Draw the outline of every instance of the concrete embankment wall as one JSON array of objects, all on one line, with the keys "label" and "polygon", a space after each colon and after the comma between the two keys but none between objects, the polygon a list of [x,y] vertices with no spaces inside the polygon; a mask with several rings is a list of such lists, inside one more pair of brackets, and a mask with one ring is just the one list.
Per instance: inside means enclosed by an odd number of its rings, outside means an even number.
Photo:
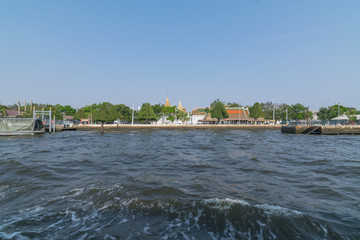
[{"label": "concrete embankment wall", "polygon": [[[360,134],[360,126],[358,125],[346,125],[344,126],[321,126],[317,127],[320,129],[316,132],[316,134],[329,135],[352,134]],[[282,126],[281,129],[282,133],[302,134],[306,134],[311,133],[310,128],[314,128],[314,126]]]},{"label": "concrete embankment wall", "polygon": [[[112,124],[105,124],[104,127],[104,131],[117,131],[126,130],[155,129],[153,130],[160,129],[189,129],[226,129],[268,129],[268,130],[272,129],[279,130],[281,129],[281,125],[154,125],[138,124],[134,125],[126,124],[118,124],[120,125]],[[101,131],[101,127],[100,123],[95,125],[78,125],[77,128],[78,131]]]},{"label": "concrete embankment wall", "polygon": [[299,134],[303,133],[308,127],[309,126],[282,126],[281,129],[282,133],[286,133]]},{"label": "concrete embankment wall", "polygon": [[322,134],[326,135],[330,135],[347,134],[360,134],[360,126],[356,125],[348,125],[344,126],[326,126],[322,127]]}]

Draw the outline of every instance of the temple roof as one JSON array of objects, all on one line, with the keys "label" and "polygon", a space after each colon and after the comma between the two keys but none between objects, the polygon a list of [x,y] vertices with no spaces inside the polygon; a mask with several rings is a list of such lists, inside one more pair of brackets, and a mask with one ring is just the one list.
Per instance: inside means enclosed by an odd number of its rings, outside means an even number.
[{"label": "temple roof", "polygon": [[167,97],[165,105],[165,107],[171,107],[170,103],[169,102],[169,98]]},{"label": "temple roof", "polygon": [[181,102],[181,97],[180,99],[178,109],[181,110],[183,110]]}]

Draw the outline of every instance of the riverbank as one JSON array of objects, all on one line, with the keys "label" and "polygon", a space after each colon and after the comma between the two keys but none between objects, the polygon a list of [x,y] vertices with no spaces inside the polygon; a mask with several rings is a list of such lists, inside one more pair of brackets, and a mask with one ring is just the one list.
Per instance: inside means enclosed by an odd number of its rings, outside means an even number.
[{"label": "riverbank", "polygon": [[[168,130],[175,129],[250,129],[269,130],[269,129],[280,130],[282,125],[224,125],[160,125],[138,124],[133,125],[127,124],[118,124],[120,125],[112,124],[103,124],[104,131],[114,131],[129,130],[152,129],[170,129]],[[96,124],[88,125],[78,125],[77,128],[78,131],[101,131],[101,124]]]}]

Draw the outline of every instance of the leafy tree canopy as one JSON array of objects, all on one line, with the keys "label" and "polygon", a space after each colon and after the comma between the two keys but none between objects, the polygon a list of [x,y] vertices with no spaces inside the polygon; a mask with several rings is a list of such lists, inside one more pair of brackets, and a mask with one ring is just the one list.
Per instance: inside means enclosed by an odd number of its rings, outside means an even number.
[{"label": "leafy tree canopy", "polygon": [[159,104],[152,105],[152,108],[156,116],[157,116],[161,115],[164,107],[164,104],[158,103]]},{"label": "leafy tree canopy", "polygon": [[263,111],[261,106],[259,102],[257,102],[251,107],[250,112],[250,117],[254,118],[255,120],[261,117],[263,117]]},{"label": "leafy tree canopy", "polygon": [[326,108],[327,107],[323,107],[319,109],[318,115],[319,119],[324,120],[329,120],[333,118],[338,117],[338,115],[341,115],[347,112],[348,108],[341,105],[336,105],[330,106]]},{"label": "leafy tree canopy", "polygon": [[0,113],[3,113],[1,114],[5,116],[6,114],[6,110],[8,109],[7,106],[3,105],[0,105]]},{"label": "leafy tree canopy", "polygon": [[153,121],[157,119],[157,118],[150,104],[151,103],[144,103],[142,106],[140,111],[138,115],[138,119],[139,121],[148,123],[149,121]]},{"label": "leafy tree canopy", "polygon": [[168,115],[175,114],[175,110],[176,106],[169,107],[163,106],[162,111],[163,114],[167,116]]},{"label": "leafy tree canopy", "polygon": [[210,111],[211,117],[214,118],[218,119],[218,123],[219,122],[224,118],[228,118],[229,116],[225,108],[225,104],[218,99],[211,104],[212,107]]},{"label": "leafy tree canopy", "polygon": [[[261,107],[262,107],[263,115],[264,119],[273,119],[273,115],[275,110],[276,110],[276,104],[275,104],[271,102],[267,102],[265,103],[260,103]],[[275,113],[275,118],[276,116],[276,111]]]},{"label": "leafy tree canopy", "polygon": [[221,101],[219,100],[221,99],[217,99],[215,100],[210,104],[210,108],[214,108],[216,105],[216,104],[220,102],[221,103],[225,106],[225,103]]},{"label": "leafy tree canopy", "polygon": [[178,110],[180,111],[176,111],[176,118],[179,119],[180,119],[180,121],[184,122],[188,120],[189,120],[188,114],[184,111]]},{"label": "leafy tree canopy", "polygon": [[117,105],[113,105],[111,109],[115,117],[115,121],[117,119],[119,119],[126,122],[131,122],[132,118],[132,112],[130,108],[124,104],[119,104]]},{"label": "leafy tree canopy", "polygon": [[110,102],[105,102],[95,105],[95,106],[92,110],[92,120],[98,122],[109,122],[107,123],[113,122],[116,118],[116,117],[113,106]]},{"label": "leafy tree canopy", "polygon": [[65,115],[70,116],[74,116],[75,112],[76,114],[76,109],[73,108],[69,105],[61,106],[63,105],[57,104],[56,103],[55,107],[57,110]]},{"label": "leafy tree canopy", "polygon": [[239,107],[240,106],[239,103],[233,102],[229,102],[225,105],[228,107]]}]

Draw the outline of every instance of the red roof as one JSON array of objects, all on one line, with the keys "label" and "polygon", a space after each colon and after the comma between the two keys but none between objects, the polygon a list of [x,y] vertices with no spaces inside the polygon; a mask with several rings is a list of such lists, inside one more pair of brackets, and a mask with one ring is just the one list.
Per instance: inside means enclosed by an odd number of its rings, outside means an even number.
[{"label": "red roof", "polygon": [[9,117],[17,117],[18,115],[18,111],[16,110],[6,110],[6,115]]},{"label": "red roof", "polygon": [[63,120],[73,120],[73,116],[69,116],[63,115]]}]

